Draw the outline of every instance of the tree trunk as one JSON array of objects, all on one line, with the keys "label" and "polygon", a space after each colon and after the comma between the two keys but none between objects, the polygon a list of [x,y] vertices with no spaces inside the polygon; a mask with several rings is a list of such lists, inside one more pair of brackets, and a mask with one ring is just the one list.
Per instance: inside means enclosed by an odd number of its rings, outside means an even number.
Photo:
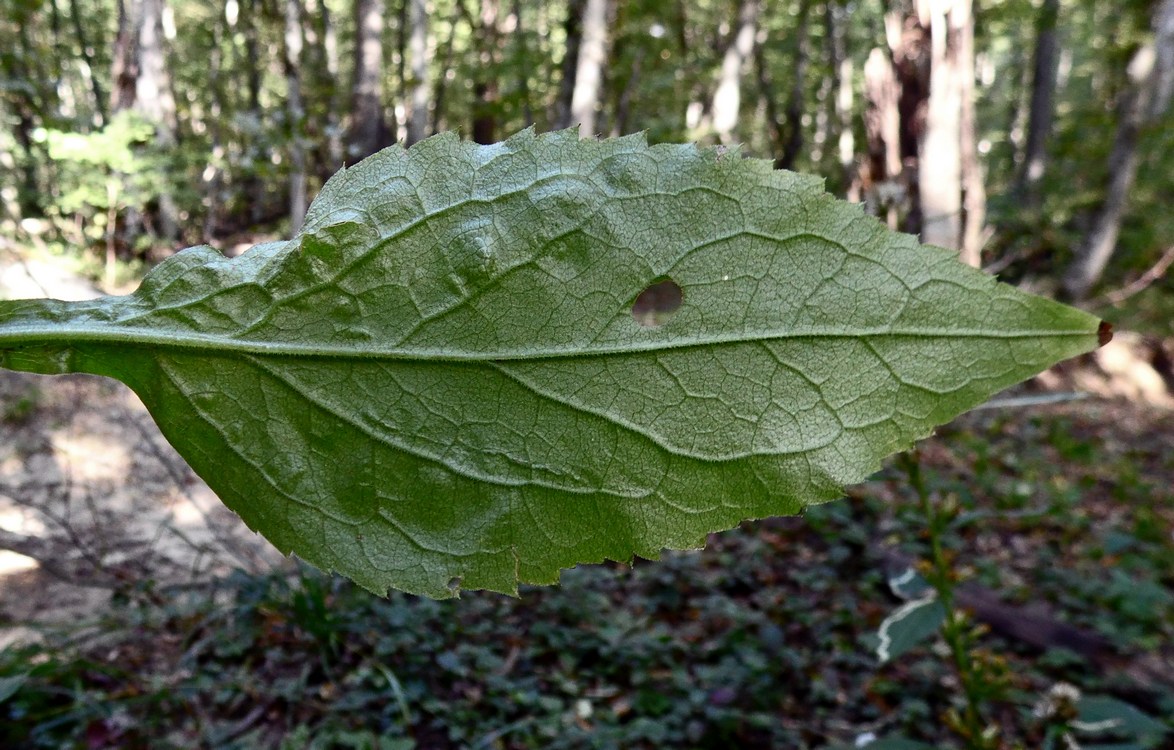
[{"label": "tree trunk", "polygon": [[513,20],[513,28],[511,36],[516,40],[512,62],[518,78],[518,93],[522,101],[523,119],[525,127],[531,127],[534,123],[534,114],[531,100],[529,56],[525,30],[522,25],[523,13],[523,5],[521,0],[513,0],[511,8],[511,16]]},{"label": "tree trunk", "polygon": [[357,161],[391,144],[391,134],[384,115],[383,102],[383,38],[385,7],[385,0],[355,0],[355,61],[347,155],[350,160]]},{"label": "tree trunk", "polygon": [[777,162],[778,167],[784,169],[793,169],[804,146],[803,123],[806,75],[809,61],[808,40],[808,24],[810,12],[811,0],[802,0],[795,30],[795,55],[790,75],[791,85],[786,111],[789,133]]},{"label": "tree trunk", "polygon": [[742,0],[739,10],[738,26],[733,40],[724,53],[718,84],[711,102],[712,127],[722,144],[732,143],[741,108],[741,74],[745,61],[753,54],[756,41],[759,0]]},{"label": "tree trunk", "polygon": [[444,106],[447,90],[448,73],[453,69],[453,62],[456,32],[458,24],[465,15],[462,11],[462,5],[458,1],[454,10],[454,14],[449,23],[449,32],[447,38],[440,46],[443,51],[442,62],[435,78],[435,86],[432,98],[433,111],[431,128],[432,132],[440,132],[444,124]]},{"label": "tree trunk", "polygon": [[212,45],[209,58],[208,87],[211,98],[211,108],[207,120],[211,150],[201,180],[202,200],[205,210],[201,239],[206,243],[212,243],[221,220],[223,177],[222,166],[225,160],[225,125],[232,110],[227,104],[224,87],[222,82],[224,38],[228,21],[223,14],[218,14],[212,29]]},{"label": "tree trunk", "polygon": [[428,66],[428,23],[426,0],[410,0],[410,26],[411,30],[409,46],[411,80],[409,88],[410,94],[408,123],[406,145],[412,145],[427,136],[429,93]]},{"label": "tree trunk", "polygon": [[962,180],[963,223],[960,251],[960,260],[974,267],[980,267],[986,211],[985,177],[978,153],[978,134],[974,87],[975,73],[974,23],[971,0],[956,3],[950,17],[952,39],[956,38],[962,102],[959,131]]},{"label": "tree trunk", "polygon": [[562,65],[562,75],[559,89],[557,111],[554,120],[558,129],[565,129],[574,124],[572,117],[572,104],[576,82],[579,53],[582,41],[582,25],[586,0],[569,0],[567,4],[567,14],[564,24],[566,44]]},{"label": "tree trunk", "polygon": [[596,115],[602,92],[603,72],[608,40],[607,27],[607,0],[586,0],[582,18],[582,37],[579,46],[570,111],[570,124],[579,124],[581,138],[591,138],[596,136]]},{"label": "tree trunk", "polygon": [[1047,143],[1052,127],[1058,58],[1057,25],[1060,0],[1044,0],[1036,21],[1036,36],[1026,141],[1021,167],[1015,191],[1030,205],[1035,206],[1039,203],[1038,185],[1045,172],[1047,153]]},{"label": "tree trunk", "polygon": [[70,0],[69,4],[70,18],[81,57],[85,64],[84,74],[93,94],[95,103],[99,126],[103,126],[108,119],[107,108],[107,99],[98,76],[94,75],[94,58],[82,24],[82,18],[78,8],[77,0]]},{"label": "tree trunk", "polygon": [[1105,200],[1085,241],[1079,247],[1062,280],[1064,294],[1073,299],[1083,299],[1100,279],[1114,250],[1140,159],[1138,147],[1142,130],[1148,124],[1163,116],[1169,107],[1174,87],[1174,0],[1163,0],[1155,7],[1153,19],[1154,39],[1136,52],[1129,65],[1130,88],[1122,95],[1118,109],[1118,125],[1109,163],[1109,181]]},{"label": "tree trunk", "polygon": [[[344,165],[342,135],[340,126],[341,114],[345,112],[349,87],[339,84],[338,77],[340,65],[336,24],[328,6],[321,0],[304,0],[303,11],[306,47],[306,54],[301,65],[307,75],[302,80],[302,89],[309,95],[316,94],[322,111],[317,118],[306,116],[304,134],[308,143],[317,144],[307,153],[313,164],[312,171],[324,181]],[[303,109],[310,110],[312,105],[306,105]]]},{"label": "tree trunk", "polygon": [[[885,20],[886,36],[890,52],[890,59],[897,92],[899,172],[886,171],[890,185],[886,186],[872,178],[874,197],[889,205],[890,226],[897,227],[894,223],[899,205],[905,215],[899,227],[917,235],[923,228],[923,212],[920,199],[920,157],[926,130],[932,61],[932,50],[927,0],[917,0],[914,8],[908,0],[897,4],[901,8],[887,14]],[[876,189],[890,186],[879,196],[875,195]]]},{"label": "tree trunk", "polygon": [[303,44],[302,11],[300,0],[285,0],[284,66],[287,88],[287,99],[286,110],[289,123],[290,182],[289,205],[291,232],[296,233],[300,230],[305,217],[307,189],[306,182],[306,162],[303,135],[304,108],[302,102],[301,82],[299,74]]},{"label": "tree trunk", "polygon": [[113,84],[110,103],[110,111],[117,112],[132,108],[135,102],[136,84],[139,67],[138,41],[140,20],[136,0],[130,0],[132,6],[128,9],[126,0],[117,0],[117,29],[112,57],[112,78]]},{"label": "tree trunk", "polygon": [[930,86],[927,107],[925,135],[919,156],[919,190],[922,215],[921,239],[925,243],[958,250],[962,240],[962,156],[961,151],[962,111],[964,103],[964,87],[962,82],[965,66],[961,56],[962,49],[956,30],[955,17],[962,12],[969,16],[969,0],[961,0],[950,8],[944,3],[928,3],[929,33],[931,48]]},{"label": "tree trunk", "polygon": [[[261,92],[261,76],[262,68],[260,52],[260,44],[257,23],[257,17],[262,10],[257,6],[265,0],[245,0],[241,4],[241,14],[245,43],[246,60],[244,68],[246,80],[247,102],[246,106],[249,114],[259,122],[262,116],[260,96]],[[248,10],[244,10],[247,4]]]},{"label": "tree trunk", "polygon": [[170,73],[166,58],[166,44],[164,36],[163,19],[166,8],[164,0],[140,0],[142,13],[139,40],[139,72],[136,82],[135,107],[157,125],[157,134],[160,144],[167,147],[174,146],[178,140],[177,114]]},{"label": "tree trunk", "polygon": [[[244,39],[244,58],[236,60],[244,75],[245,111],[250,122],[259,123],[264,122],[261,104],[261,86],[262,62],[258,25],[262,0],[241,0],[239,9],[241,28]],[[242,190],[245,195],[257,197],[248,201],[249,221],[254,225],[262,222],[268,213],[264,197],[267,193],[256,169],[246,170],[242,183]],[[242,146],[250,160],[262,160],[268,157],[262,153],[262,144],[246,141]]]},{"label": "tree trunk", "polygon": [[898,206],[905,201],[897,195],[897,190],[904,191],[903,164],[901,153],[901,119],[899,105],[901,89],[889,56],[881,49],[873,48],[864,67],[865,108],[864,119],[868,153],[850,193],[854,191],[858,200],[863,199],[873,215],[885,214],[889,228],[898,229]]},{"label": "tree trunk", "polygon": [[854,100],[853,62],[848,49],[846,11],[839,2],[831,2],[827,10],[827,27],[831,48],[831,57],[835,70],[835,110],[838,129],[837,146],[843,184],[848,191],[850,200],[860,201],[859,191],[853,192],[850,186],[854,185],[855,140],[853,128]]},{"label": "tree trunk", "polygon": [[[166,151],[172,149],[178,142],[176,107],[166,55],[163,21],[166,6],[164,0],[132,0],[129,5],[119,2],[119,20],[113,64],[115,85],[111,110],[115,113],[134,108],[155,125],[156,144]],[[163,188],[159,198],[159,235],[172,241],[179,236],[178,208],[170,191]]]},{"label": "tree trunk", "polygon": [[495,142],[497,129],[499,88],[498,75],[500,67],[498,18],[500,9],[500,0],[481,0],[481,7],[478,40],[478,59],[479,65],[473,89],[474,96],[472,130],[471,134],[474,142],[482,144],[491,144]]},{"label": "tree trunk", "polygon": [[[55,191],[50,181],[47,192],[41,186],[38,174],[38,165],[49,161],[44,145],[39,143],[35,135],[41,121],[37,94],[32,90],[19,86],[10,91],[11,97],[0,106],[0,112],[9,107],[15,117],[13,136],[23,154],[23,158],[12,157],[19,165],[20,183],[15,202],[10,202],[8,195],[3,195],[4,205],[13,218],[22,218],[43,215],[42,200],[51,199]],[[29,81],[36,80],[34,72],[28,69],[28,62],[33,56],[31,43],[26,32],[26,26],[18,15],[19,37],[19,46],[14,54],[0,54],[0,76],[12,81]]]}]

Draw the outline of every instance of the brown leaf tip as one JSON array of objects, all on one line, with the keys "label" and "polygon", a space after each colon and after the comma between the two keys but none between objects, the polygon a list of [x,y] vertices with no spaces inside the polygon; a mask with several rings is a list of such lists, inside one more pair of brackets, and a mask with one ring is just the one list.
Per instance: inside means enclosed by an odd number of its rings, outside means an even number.
[{"label": "brown leaf tip", "polygon": [[1098,346],[1103,347],[1113,339],[1113,331],[1112,324],[1107,321],[1103,320],[1099,323],[1098,332]]}]

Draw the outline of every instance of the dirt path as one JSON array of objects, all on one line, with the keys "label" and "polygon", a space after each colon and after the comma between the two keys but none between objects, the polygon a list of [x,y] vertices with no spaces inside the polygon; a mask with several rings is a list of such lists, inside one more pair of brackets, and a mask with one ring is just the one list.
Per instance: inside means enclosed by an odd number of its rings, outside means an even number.
[{"label": "dirt path", "polygon": [[[140,589],[151,582],[157,587],[200,585],[235,568],[258,571],[283,564],[283,558],[225,507],[164,440],[140,400],[125,386],[108,379],[82,375],[47,377],[0,371],[0,644],[34,636],[36,625],[76,619],[108,604],[114,591]],[[50,296],[75,299],[95,296],[99,293],[80,278],[44,262],[0,266],[0,297]]]}]

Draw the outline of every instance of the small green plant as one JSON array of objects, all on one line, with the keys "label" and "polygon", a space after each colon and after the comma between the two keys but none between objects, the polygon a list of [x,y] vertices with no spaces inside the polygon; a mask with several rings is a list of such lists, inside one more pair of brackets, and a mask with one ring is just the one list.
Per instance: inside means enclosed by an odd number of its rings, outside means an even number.
[{"label": "small green plant", "polygon": [[88,133],[80,133],[42,128],[34,134],[44,145],[54,166],[57,188],[53,201],[47,208],[47,215],[63,228],[77,223],[81,229],[79,240],[104,249],[104,281],[110,288],[118,281],[119,267],[116,248],[120,223],[129,218],[141,222],[161,195],[174,193],[183,186],[173,184],[173,158],[164,154],[154,142],[156,126],[134,110],[125,110],[115,114],[104,128]]},{"label": "small green plant", "polygon": [[974,625],[957,604],[954,593],[958,578],[954,557],[944,544],[950,526],[959,516],[959,506],[954,498],[948,496],[943,502],[936,502],[923,477],[919,460],[915,453],[905,453],[899,459],[917,499],[924,520],[930,555],[922,572],[940,604],[940,633],[948,648],[961,692],[961,707],[951,707],[943,718],[946,725],[958,735],[968,750],[995,750],[1002,746],[998,728],[985,711],[990,702],[1004,698],[1008,687],[1006,662],[980,646],[980,637],[984,631]]}]

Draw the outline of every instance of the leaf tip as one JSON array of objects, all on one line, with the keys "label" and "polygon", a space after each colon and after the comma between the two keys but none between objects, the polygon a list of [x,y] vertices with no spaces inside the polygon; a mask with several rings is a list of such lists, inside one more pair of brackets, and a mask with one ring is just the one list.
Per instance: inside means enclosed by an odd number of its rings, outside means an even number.
[{"label": "leaf tip", "polygon": [[1102,347],[1109,343],[1113,337],[1113,329],[1112,324],[1105,320],[1101,320],[1097,330],[1098,340],[1098,347]]}]

